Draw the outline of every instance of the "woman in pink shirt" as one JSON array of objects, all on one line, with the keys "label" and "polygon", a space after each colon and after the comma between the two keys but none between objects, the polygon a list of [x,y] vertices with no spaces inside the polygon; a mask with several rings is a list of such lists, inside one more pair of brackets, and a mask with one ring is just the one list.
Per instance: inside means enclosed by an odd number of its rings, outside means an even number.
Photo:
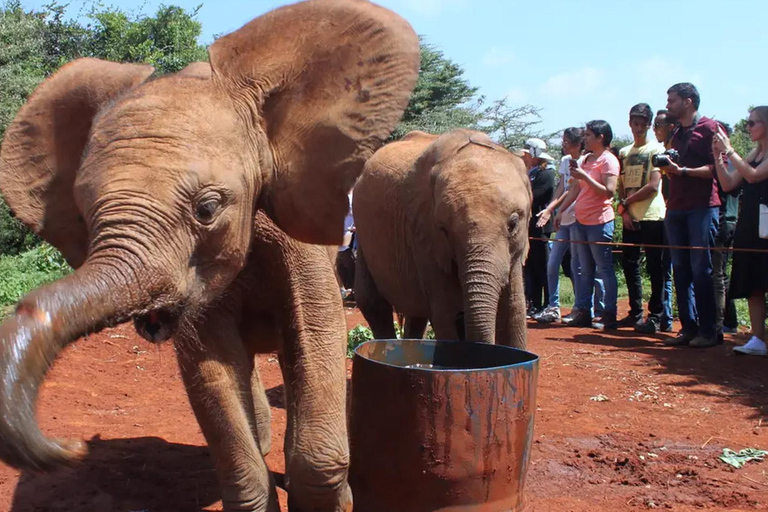
[{"label": "woman in pink shirt", "polygon": [[[571,176],[578,182],[578,186],[574,186],[562,206],[561,211],[575,201],[576,226],[573,230],[572,239],[577,242],[604,242],[608,245],[575,244],[581,266],[580,282],[574,308],[578,310],[567,325],[574,326],[594,326],[606,330],[616,329],[617,289],[616,275],[613,267],[612,246],[614,227],[614,216],[613,201],[620,169],[618,160],[609,149],[613,136],[611,127],[606,121],[597,120],[586,123],[585,144],[588,153],[579,164],[576,160],[572,160]],[[602,319],[593,324],[591,316],[593,289],[595,272],[603,279],[605,290],[605,307]]]}]

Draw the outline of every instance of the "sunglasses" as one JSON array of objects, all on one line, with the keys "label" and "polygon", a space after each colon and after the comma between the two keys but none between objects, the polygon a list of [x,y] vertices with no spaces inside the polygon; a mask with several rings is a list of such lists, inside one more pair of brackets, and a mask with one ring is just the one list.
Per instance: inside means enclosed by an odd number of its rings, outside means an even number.
[{"label": "sunglasses", "polygon": [[749,120],[746,122],[746,126],[749,128],[753,128],[755,125],[756,124],[761,122],[759,121]]}]

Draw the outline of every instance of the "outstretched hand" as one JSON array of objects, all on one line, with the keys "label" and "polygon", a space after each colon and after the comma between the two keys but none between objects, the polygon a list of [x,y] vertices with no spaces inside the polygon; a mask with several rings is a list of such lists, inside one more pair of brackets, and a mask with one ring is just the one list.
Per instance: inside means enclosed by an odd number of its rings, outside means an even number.
[{"label": "outstretched hand", "polygon": [[552,213],[548,208],[543,210],[536,215],[538,218],[536,225],[537,228],[542,228],[550,221]]}]

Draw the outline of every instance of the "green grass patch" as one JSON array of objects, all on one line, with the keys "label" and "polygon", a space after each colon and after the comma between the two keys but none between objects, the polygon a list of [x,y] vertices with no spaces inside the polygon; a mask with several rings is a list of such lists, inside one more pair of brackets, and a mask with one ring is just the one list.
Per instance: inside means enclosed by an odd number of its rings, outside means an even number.
[{"label": "green grass patch", "polygon": [[47,243],[17,255],[0,257],[0,317],[5,316],[12,306],[28,292],[42,285],[60,278],[73,271],[58,251]]}]

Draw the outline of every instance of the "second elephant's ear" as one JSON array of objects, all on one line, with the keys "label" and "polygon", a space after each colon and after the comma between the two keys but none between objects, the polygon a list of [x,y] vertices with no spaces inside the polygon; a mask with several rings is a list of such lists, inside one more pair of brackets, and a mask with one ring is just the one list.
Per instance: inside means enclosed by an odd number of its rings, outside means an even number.
[{"label": "second elephant's ear", "polygon": [[392,12],[363,0],[310,0],[274,10],[254,20],[239,30],[216,41],[209,49],[214,81],[230,93],[237,105],[244,109],[247,122],[260,123],[272,149],[273,169],[262,169],[263,192],[261,204],[280,227],[291,236],[308,243],[339,244],[343,235],[343,221],[348,209],[347,196],[366,160],[384,141],[401,117],[417,78],[419,63],[419,45],[417,36],[407,22]]},{"label": "second elephant's ear", "polygon": [[200,61],[201,62],[193,62],[189,64],[183,69],[176,73],[176,76],[192,77],[195,78],[207,79],[211,78],[211,68],[209,63]]},{"label": "second elephant's ear", "polygon": [[0,188],[5,199],[17,217],[37,234],[60,250],[70,265],[77,268],[84,262],[87,252],[87,233],[85,224],[75,203],[73,187],[93,119],[102,107],[125,91],[145,81],[155,69],[146,65],[120,64],[89,58],[76,60],[66,65],[38,86],[6,131],[0,151]]}]

